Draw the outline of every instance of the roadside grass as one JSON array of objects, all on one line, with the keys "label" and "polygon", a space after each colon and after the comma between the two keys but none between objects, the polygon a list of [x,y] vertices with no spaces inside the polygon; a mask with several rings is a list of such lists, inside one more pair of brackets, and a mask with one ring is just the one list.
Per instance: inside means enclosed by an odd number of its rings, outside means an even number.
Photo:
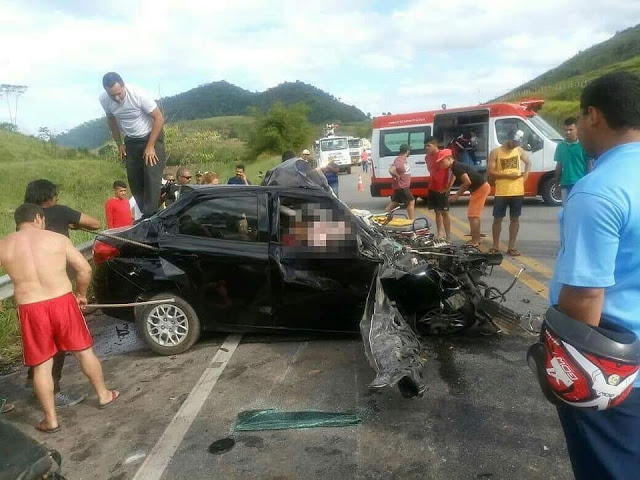
[{"label": "roadside grass", "polygon": [[0,310],[0,375],[8,369],[20,359],[22,351],[21,346],[19,325],[16,310],[9,308],[15,306],[12,299],[8,299],[3,302],[3,310]]},{"label": "roadside grass", "polygon": [[579,114],[579,100],[546,100],[542,108],[538,113],[549,123],[553,126],[561,133],[564,120],[569,117],[577,117]]},{"label": "roadside grass", "polygon": [[[89,157],[78,159],[30,159],[6,161],[0,156],[0,167],[8,180],[0,191],[0,235],[4,236],[16,230],[12,212],[23,202],[26,186],[30,181],[42,178],[50,180],[59,186],[59,202],[98,218],[105,226],[104,203],[112,194],[111,184],[116,180],[126,180],[126,175],[122,164],[116,160],[111,160],[95,157]],[[82,243],[93,237],[89,234],[72,230],[71,237],[74,244]]]},{"label": "roadside grass", "polygon": [[[253,162],[238,162],[244,164],[247,177],[253,185],[257,185],[261,183],[263,179],[263,175],[269,170],[281,162],[281,157],[273,154],[262,154]],[[223,162],[219,163],[213,162],[199,163],[189,164],[191,170],[191,174],[195,176],[196,171],[200,170],[204,172],[209,171],[217,173],[219,176],[221,184],[226,184],[229,178],[235,176],[235,172],[236,162]]]},{"label": "roadside grass", "polygon": [[255,123],[254,117],[248,115],[244,116],[225,116],[177,122],[175,124],[185,131],[190,131],[215,130],[225,137],[231,139],[239,139],[244,141],[248,141]]}]

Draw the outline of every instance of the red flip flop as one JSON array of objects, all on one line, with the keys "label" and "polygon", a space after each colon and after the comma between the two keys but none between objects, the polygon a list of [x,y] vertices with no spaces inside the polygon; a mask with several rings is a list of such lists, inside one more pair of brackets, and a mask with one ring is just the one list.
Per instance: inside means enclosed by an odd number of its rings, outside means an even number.
[{"label": "red flip flop", "polygon": [[99,405],[99,409],[103,409],[107,408],[112,405],[115,401],[120,395],[120,392],[119,392],[115,390],[111,390],[112,398],[110,401],[104,404]]}]

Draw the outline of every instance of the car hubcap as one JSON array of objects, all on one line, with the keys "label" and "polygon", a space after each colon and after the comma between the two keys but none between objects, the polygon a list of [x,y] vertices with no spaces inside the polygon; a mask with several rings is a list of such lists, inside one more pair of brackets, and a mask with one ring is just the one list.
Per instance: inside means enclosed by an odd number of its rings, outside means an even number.
[{"label": "car hubcap", "polygon": [[187,337],[189,330],[189,326],[187,316],[181,309],[174,305],[163,305],[161,304],[152,309],[147,318],[146,324],[147,332],[152,340],[159,345],[169,347],[178,345]]}]

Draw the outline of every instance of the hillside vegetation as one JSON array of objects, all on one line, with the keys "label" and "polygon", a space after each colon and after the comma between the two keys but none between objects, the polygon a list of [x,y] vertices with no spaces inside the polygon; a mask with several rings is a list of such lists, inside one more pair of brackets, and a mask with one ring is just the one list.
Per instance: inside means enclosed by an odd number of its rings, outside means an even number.
[{"label": "hillside vegetation", "polygon": [[[60,191],[59,201],[98,218],[104,224],[104,203],[112,194],[111,186],[114,180],[127,180],[122,164],[118,160],[100,158],[87,152],[80,152],[62,147],[30,137],[0,130],[0,167],[8,180],[0,191],[0,237],[15,230],[13,215],[14,209],[22,203],[26,186],[30,181],[41,178],[48,179],[59,185]],[[92,235],[81,232],[71,232],[73,243],[80,243],[91,239]]]},{"label": "hillside vegetation", "polygon": [[[177,95],[163,98],[158,101],[168,123],[222,116],[247,115],[251,106],[265,111],[278,102],[288,105],[304,103],[309,107],[308,120],[313,123],[339,122],[355,122],[365,120],[367,115],[354,106],[344,104],[333,96],[317,88],[302,82],[286,82],[263,92],[250,92],[227,82],[222,81],[203,85]],[[105,119],[101,118],[86,122],[56,137],[56,141],[62,145],[70,147],[95,149],[106,142],[110,135]]]},{"label": "hillside vegetation", "polygon": [[617,34],[609,40],[593,46],[581,52],[557,67],[516,88],[505,95],[497,98],[492,101],[517,101],[529,98],[540,98],[545,99],[545,104],[539,113],[552,124],[559,127],[564,119],[570,116],[577,116],[579,108],[579,98],[582,90],[588,82],[604,74],[617,71],[627,71],[640,75],[640,24]]}]

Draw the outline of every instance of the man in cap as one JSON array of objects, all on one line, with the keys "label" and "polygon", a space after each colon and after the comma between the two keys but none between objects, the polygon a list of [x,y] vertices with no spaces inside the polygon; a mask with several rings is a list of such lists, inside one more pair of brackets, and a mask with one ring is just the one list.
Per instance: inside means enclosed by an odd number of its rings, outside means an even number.
[{"label": "man in cap", "polygon": [[408,157],[410,153],[409,147],[406,143],[400,146],[398,157],[394,161],[389,170],[392,177],[392,185],[393,193],[391,197],[391,201],[384,210],[387,212],[402,204],[407,210],[408,219],[414,220],[415,199],[410,190],[411,176],[410,167],[408,161]]},{"label": "man in cap", "polygon": [[449,167],[442,168],[445,164],[441,161],[454,153],[449,149],[439,150],[435,137],[430,136],[425,141],[425,145],[427,153],[425,159],[429,173],[428,194],[428,208],[435,211],[437,234],[437,239],[444,239],[450,242],[450,236],[451,222],[449,214],[449,209],[450,173]]},{"label": "man in cap", "polygon": [[[508,132],[506,141],[499,147],[491,151],[488,161],[488,174],[495,179],[495,189],[493,213],[494,220],[492,225],[493,245],[489,252],[495,253],[499,252],[499,245],[503,219],[506,214],[507,207],[509,207],[510,224],[509,229],[509,240],[507,253],[512,256],[518,256],[522,254],[516,249],[516,240],[519,229],[519,218],[521,214],[525,191],[525,186],[531,167],[530,161],[522,147],[523,131],[514,129]],[[521,163],[526,167],[523,174]]]},{"label": "man in cap", "polygon": [[301,158],[306,161],[309,162],[310,160],[310,152],[308,149],[304,149],[301,154]]}]

